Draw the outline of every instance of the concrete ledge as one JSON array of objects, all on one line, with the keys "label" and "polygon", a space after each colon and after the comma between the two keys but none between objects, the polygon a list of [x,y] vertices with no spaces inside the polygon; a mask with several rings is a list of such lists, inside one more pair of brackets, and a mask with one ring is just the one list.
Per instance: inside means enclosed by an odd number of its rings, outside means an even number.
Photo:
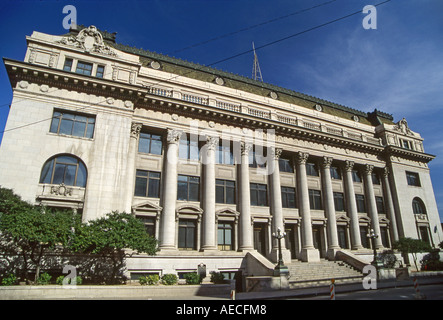
[{"label": "concrete ledge", "polygon": [[196,296],[212,298],[212,297],[229,299],[231,288],[231,284],[203,284],[199,285],[178,285],[166,286],[162,285],[154,286],[133,286],[129,285],[111,286],[90,286],[84,285],[63,287],[59,285],[35,286],[16,286],[0,287],[0,300],[21,300],[44,299],[111,299],[115,298],[138,299],[162,298],[167,299],[191,299]]}]

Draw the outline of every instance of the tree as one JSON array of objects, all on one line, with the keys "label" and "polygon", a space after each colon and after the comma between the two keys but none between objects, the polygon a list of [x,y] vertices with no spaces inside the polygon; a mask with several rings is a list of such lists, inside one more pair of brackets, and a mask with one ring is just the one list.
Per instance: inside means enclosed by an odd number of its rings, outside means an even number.
[{"label": "tree", "polygon": [[79,216],[75,215],[71,210],[64,211],[45,208],[32,205],[23,200],[10,189],[0,188],[0,230],[3,244],[8,244],[11,251],[22,256],[23,266],[23,277],[26,281],[28,277],[29,263],[34,264],[36,272],[34,281],[36,282],[39,276],[45,254],[50,250],[54,250],[57,246],[66,247],[73,237],[72,229],[74,225],[79,223]]},{"label": "tree", "polygon": [[426,242],[422,240],[409,238],[400,238],[399,240],[393,243],[393,249],[399,250],[402,253],[403,257],[407,258],[409,253],[411,253],[414,259],[414,263],[417,270],[418,270],[416,259],[417,259],[417,253],[422,252],[428,252],[432,250],[431,246]]},{"label": "tree", "polygon": [[107,280],[113,282],[117,281],[118,272],[124,264],[125,250],[128,249],[141,253],[146,253],[150,255],[155,255],[157,248],[157,243],[156,239],[148,235],[141,221],[134,216],[126,213],[112,212],[101,218],[96,220],[92,220],[87,224],[83,224],[75,233],[75,238],[70,247],[75,251],[111,258],[113,266],[111,276]]}]

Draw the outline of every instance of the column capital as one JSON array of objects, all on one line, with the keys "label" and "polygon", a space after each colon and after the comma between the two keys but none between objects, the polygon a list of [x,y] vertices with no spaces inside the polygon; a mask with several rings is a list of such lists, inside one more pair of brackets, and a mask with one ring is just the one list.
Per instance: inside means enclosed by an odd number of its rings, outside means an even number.
[{"label": "column capital", "polygon": [[352,161],[346,160],[344,166],[344,168],[346,172],[350,172],[352,171],[354,166],[354,162]]},{"label": "column capital", "polygon": [[243,140],[240,144],[241,148],[241,153],[242,157],[244,155],[248,155],[251,150],[252,150],[253,144],[249,142],[244,142]]},{"label": "column capital", "polygon": [[181,130],[173,129],[167,129],[167,139],[166,139],[168,144],[172,143],[177,145],[183,132]]},{"label": "column capital", "polygon": [[383,168],[383,172],[382,174],[384,178],[388,178],[388,177],[390,173],[389,166],[388,168],[387,166]]},{"label": "column capital", "polygon": [[321,167],[324,169],[329,169],[331,167],[333,159],[332,157],[323,156],[322,160],[320,162]]},{"label": "column capital", "polygon": [[372,174],[374,167],[374,165],[366,164],[364,167],[364,171],[365,175],[370,176]]},{"label": "column capital", "polygon": [[296,155],[296,161],[298,165],[305,165],[308,159],[309,155],[309,153],[299,151]]},{"label": "column capital", "polygon": [[208,150],[215,150],[219,143],[219,137],[215,136],[211,136],[207,135],[206,138],[206,142]]},{"label": "column capital", "polygon": [[270,149],[271,153],[271,157],[272,156],[274,160],[279,160],[280,157],[282,153],[283,149],[281,148],[271,147]]},{"label": "column capital", "polygon": [[130,134],[131,138],[135,138],[137,139],[140,133],[142,127],[142,123],[140,123],[132,122],[131,127],[131,132]]}]

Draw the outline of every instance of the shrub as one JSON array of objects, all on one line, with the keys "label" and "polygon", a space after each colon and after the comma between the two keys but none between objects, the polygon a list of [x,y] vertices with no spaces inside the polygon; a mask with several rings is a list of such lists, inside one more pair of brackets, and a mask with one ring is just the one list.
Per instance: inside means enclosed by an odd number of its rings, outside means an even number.
[{"label": "shrub", "polygon": [[191,272],[193,273],[188,273],[184,275],[185,281],[186,279],[186,284],[194,285],[196,284],[200,284],[202,282],[202,278],[195,272]]},{"label": "shrub", "polygon": [[224,283],[224,275],[222,273],[213,271],[209,274],[211,274],[210,281],[215,284],[219,284]]},{"label": "shrub", "polygon": [[[56,284],[61,285],[63,285],[63,281],[65,278],[66,277],[62,275],[58,277],[57,276],[56,283]],[[83,280],[82,279],[80,276],[77,276],[76,279],[76,285],[81,285]],[[68,280],[67,284],[71,285],[71,278],[68,278]]]},{"label": "shrub", "polygon": [[139,283],[142,285],[154,285],[158,283],[160,279],[159,276],[160,275],[155,274],[153,275],[143,276],[139,278]]},{"label": "shrub", "polygon": [[41,273],[37,280],[37,284],[42,285],[46,285],[50,284],[50,279],[51,281],[52,276],[47,273],[43,273],[42,275]]},{"label": "shrub", "polygon": [[2,279],[2,285],[5,286],[9,286],[13,285],[17,283],[17,279],[15,275],[13,274],[9,274],[8,276]]},{"label": "shrub", "polygon": [[439,251],[438,249],[432,251],[428,254],[423,257],[423,260],[421,260],[422,265],[421,268],[422,271],[438,271],[443,270],[443,262],[441,261],[440,260]]},{"label": "shrub", "polygon": [[174,274],[166,274],[162,276],[162,283],[166,285],[173,285],[177,283],[178,279],[178,277]]},{"label": "shrub", "polygon": [[396,262],[397,264],[397,259],[393,251],[391,250],[386,250],[384,251],[378,255],[378,260],[382,262],[384,267],[387,268],[395,268]]}]

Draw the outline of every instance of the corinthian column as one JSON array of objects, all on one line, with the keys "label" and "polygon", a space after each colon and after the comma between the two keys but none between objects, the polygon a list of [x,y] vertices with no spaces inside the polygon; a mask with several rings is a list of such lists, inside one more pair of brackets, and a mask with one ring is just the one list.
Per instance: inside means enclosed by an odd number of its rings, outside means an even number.
[{"label": "corinthian column", "polygon": [[216,191],[215,182],[215,156],[216,148],[219,143],[219,138],[208,136],[206,146],[206,154],[203,155],[204,179],[203,204],[203,235],[202,250],[204,251],[217,249],[215,241],[216,239],[216,227],[215,204],[215,195]]},{"label": "corinthian column", "polygon": [[161,220],[160,243],[159,247],[161,251],[170,250],[175,250],[176,248],[175,238],[176,232],[176,212],[175,214],[177,195],[177,176],[178,146],[180,137],[182,133],[181,131],[173,129],[168,129],[167,136],[167,150],[164,174],[165,174],[164,183],[163,210]]},{"label": "corinthian column", "polygon": [[391,230],[394,242],[399,240],[396,217],[395,212],[389,180],[389,168],[385,166],[383,174],[383,187],[387,213],[387,217],[390,221]]},{"label": "corinthian column", "polygon": [[375,240],[375,245],[377,249],[383,248],[383,243],[382,245],[380,230],[378,214],[377,209],[375,196],[373,186],[372,178],[372,174],[374,167],[373,165],[366,164],[364,172],[365,176],[364,178],[366,193],[368,200],[368,205],[369,215],[371,219],[372,228],[378,237]]},{"label": "corinthian column", "polygon": [[309,156],[309,153],[298,152],[296,157],[297,167],[297,188],[299,203],[299,213],[301,217],[302,248],[301,253],[301,260],[306,261],[319,261],[320,259],[319,251],[314,247],[313,242],[312,221],[311,221],[309,197],[309,193],[307,177],[306,170],[306,163]]},{"label": "corinthian column", "polygon": [[240,175],[240,218],[239,222],[240,228],[240,237],[239,250],[253,250],[252,226],[250,208],[250,193],[249,170],[249,153],[252,148],[252,144],[245,142],[241,142],[241,152]]},{"label": "corinthian column", "polygon": [[344,174],[346,199],[347,202],[348,214],[351,220],[351,240],[352,238],[351,248],[354,250],[362,249],[363,247],[361,243],[361,240],[359,226],[359,221],[356,202],[354,186],[353,182],[352,173],[354,162],[352,161],[346,161],[344,168],[345,176]]},{"label": "corinthian column", "polygon": [[330,169],[333,159],[325,156],[321,162],[322,174],[322,182],[324,190],[323,192],[325,207],[325,211],[327,220],[328,240],[328,256],[331,260],[335,258],[335,254],[340,248],[338,240],[337,225],[336,220],[334,200],[332,185]]},{"label": "corinthian column", "polygon": [[131,126],[130,138],[127,159],[127,166],[126,168],[127,174],[125,198],[125,211],[129,213],[132,211],[132,201],[134,193],[135,183],[134,184],[135,176],[135,160],[137,151],[138,141],[139,135],[142,127],[142,123],[132,123]]},{"label": "corinthian column", "polygon": [[[284,233],[284,226],[283,215],[282,202],[279,165],[279,159],[283,149],[279,148],[271,147],[270,149],[271,153],[268,166],[270,181],[271,208],[271,213],[273,217],[272,222],[272,233],[278,234],[278,228]],[[283,260],[284,263],[290,262],[291,258],[290,251],[286,249],[285,245],[285,241],[281,241],[281,245]],[[271,253],[271,257],[273,261],[278,262],[278,240],[273,238],[273,243]]]}]

